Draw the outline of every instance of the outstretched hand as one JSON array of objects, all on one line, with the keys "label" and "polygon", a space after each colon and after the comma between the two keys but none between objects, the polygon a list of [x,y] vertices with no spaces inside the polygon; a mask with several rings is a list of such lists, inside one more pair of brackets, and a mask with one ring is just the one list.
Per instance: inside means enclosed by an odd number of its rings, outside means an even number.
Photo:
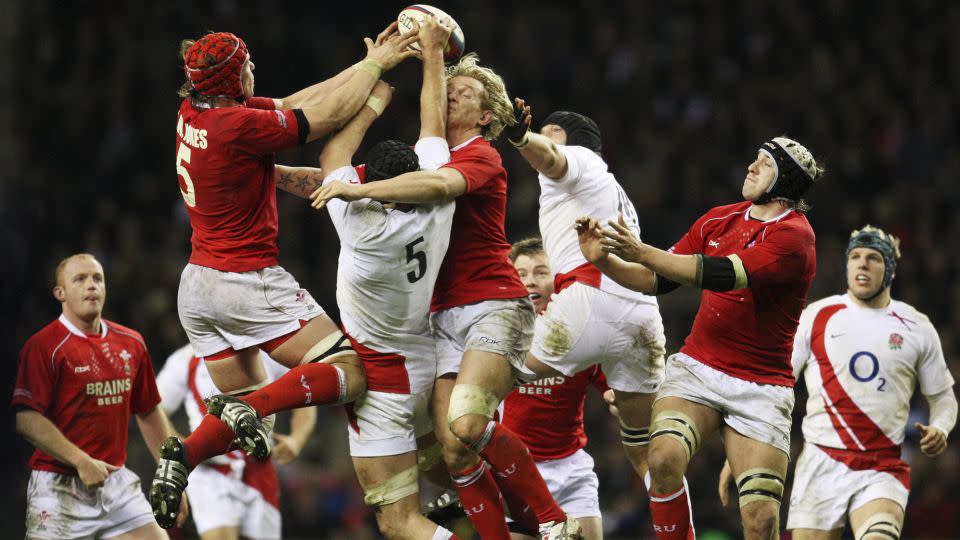
[{"label": "outstretched hand", "polygon": [[504,131],[508,139],[514,146],[518,146],[522,145],[532,124],[532,114],[531,107],[521,98],[514,98],[514,116],[517,124],[507,127]]},{"label": "outstretched hand", "polygon": [[451,19],[447,16],[440,18],[434,15],[427,16],[414,28],[419,38],[420,47],[422,51],[436,51],[443,52],[449,40],[453,27]]},{"label": "outstretched hand", "polygon": [[363,38],[367,48],[367,58],[374,60],[380,64],[383,71],[388,71],[404,60],[417,55],[417,51],[410,49],[409,45],[418,41],[419,37],[418,33],[412,32],[405,34],[400,34],[397,27],[398,22],[394,21],[373,40],[368,37]]},{"label": "outstretched hand", "polygon": [[336,198],[346,201],[355,201],[364,197],[360,194],[360,186],[356,184],[351,184],[338,181],[330,181],[313,192],[310,196],[312,200],[311,206],[318,210],[323,208],[329,200]]},{"label": "outstretched hand", "polygon": [[608,254],[604,249],[602,244],[603,238],[603,232],[597,220],[588,216],[584,216],[577,219],[575,225],[581,250],[585,258],[591,263],[596,264],[604,262],[607,258]]},{"label": "outstretched hand", "polygon": [[621,214],[616,222],[612,220],[608,221],[609,228],[602,231],[603,236],[602,247],[605,252],[613,254],[628,262],[639,263],[644,244],[640,240],[627,225],[623,216]]}]

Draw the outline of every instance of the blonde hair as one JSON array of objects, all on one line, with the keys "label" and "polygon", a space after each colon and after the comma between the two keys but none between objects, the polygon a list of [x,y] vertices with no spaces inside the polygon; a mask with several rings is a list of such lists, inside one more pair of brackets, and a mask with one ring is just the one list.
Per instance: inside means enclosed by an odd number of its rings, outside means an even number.
[{"label": "blonde hair", "polygon": [[493,114],[493,119],[486,125],[480,127],[484,139],[490,141],[496,139],[505,127],[516,125],[512,103],[506,90],[504,81],[498,74],[491,69],[479,65],[479,56],[475,53],[470,53],[463,56],[457,63],[447,67],[446,72],[447,81],[458,76],[470,77],[480,82],[484,90],[481,96],[481,107],[483,111],[490,110]]},{"label": "blonde hair", "polygon": [[892,248],[894,259],[897,260],[901,258],[900,245],[900,239],[892,234],[886,232],[880,228],[868,224],[862,228],[853,230],[850,235],[850,240],[862,234],[872,234],[877,236],[882,241],[889,243]]},{"label": "blonde hair", "polygon": [[55,286],[61,286],[61,277],[68,263],[76,259],[83,258],[88,258],[99,264],[95,256],[89,253],[78,253],[64,258],[57,264],[55,271]]}]

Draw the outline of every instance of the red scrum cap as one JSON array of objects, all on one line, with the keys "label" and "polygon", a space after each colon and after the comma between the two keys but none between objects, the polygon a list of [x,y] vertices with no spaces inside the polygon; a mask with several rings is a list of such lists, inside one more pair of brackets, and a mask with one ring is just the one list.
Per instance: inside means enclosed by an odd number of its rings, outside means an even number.
[{"label": "red scrum cap", "polygon": [[230,32],[218,32],[205,35],[195,42],[184,54],[184,71],[193,88],[200,94],[209,97],[229,97],[243,100],[243,92],[241,77],[244,63],[248,57],[248,50],[243,40]]}]

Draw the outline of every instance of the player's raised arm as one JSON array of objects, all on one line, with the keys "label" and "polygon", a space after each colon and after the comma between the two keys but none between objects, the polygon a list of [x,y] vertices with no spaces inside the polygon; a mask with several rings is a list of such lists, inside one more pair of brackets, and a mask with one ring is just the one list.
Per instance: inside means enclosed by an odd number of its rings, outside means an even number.
[{"label": "player's raised arm", "polygon": [[514,108],[517,124],[506,129],[505,133],[510,143],[514,146],[533,168],[548,178],[557,179],[562,178],[567,172],[567,162],[565,154],[560,151],[555,142],[546,136],[531,131],[532,113],[530,106],[521,98],[515,98]]},{"label": "player's raised arm", "polygon": [[424,18],[418,32],[422,54],[423,70],[423,79],[420,97],[420,117],[421,125],[419,138],[436,137],[444,137],[446,133],[447,102],[443,52],[451,32],[448,20],[439,20],[434,16]]},{"label": "player's raised arm", "polygon": [[[277,109],[288,109],[307,108],[317,106],[335,90],[348,81],[352,75],[356,73],[357,66],[350,66],[333,77],[310,86],[281,99],[274,99]],[[397,23],[394,22],[379,34],[375,43],[382,43],[395,32]]]},{"label": "player's raised arm", "polygon": [[388,84],[382,81],[378,81],[364,107],[357,113],[343,129],[338,132],[328,141],[320,155],[321,170],[331,172],[337,169],[351,164],[353,155],[359,147],[368,129],[391,101],[394,89]]},{"label": "player's raised arm", "polygon": [[356,66],[356,72],[315,106],[301,109],[309,126],[309,133],[306,140],[313,141],[343,127],[363,107],[371,91],[383,72],[391,69],[403,60],[417,54],[406,47],[420,38],[417,34],[400,35],[393,24],[389,28],[379,35],[376,41],[365,38],[368,51],[366,58]]},{"label": "player's raised arm", "polygon": [[602,228],[596,220],[587,216],[577,219],[576,227],[581,250],[585,258],[603,273],[624,287],[647,294],[653,294],[656,290],[656,275],[643,265],[625,261],[617,256],[610,257],[611,253],[606,250],[603,243],[604,239]]}]

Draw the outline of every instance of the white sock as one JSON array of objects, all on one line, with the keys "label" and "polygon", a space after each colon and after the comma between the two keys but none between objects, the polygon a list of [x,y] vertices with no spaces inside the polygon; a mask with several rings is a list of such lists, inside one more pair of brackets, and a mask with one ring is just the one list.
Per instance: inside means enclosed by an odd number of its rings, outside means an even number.
[{"label": "white sock", "polygon": [[448,540],[453,537],[453,533],[450,531],[440,526],[438,526],[433,535],[431,540]]}]

